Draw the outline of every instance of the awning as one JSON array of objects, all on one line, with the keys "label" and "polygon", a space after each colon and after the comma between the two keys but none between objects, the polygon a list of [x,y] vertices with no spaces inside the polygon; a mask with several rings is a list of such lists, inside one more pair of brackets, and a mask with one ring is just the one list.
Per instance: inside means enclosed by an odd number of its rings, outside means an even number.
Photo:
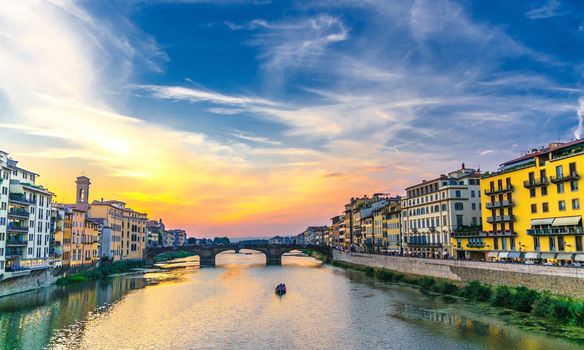
[{"label": "awning", "polygon": [[520,258],[521,258],[521,253],[517,252],[513,252],[509,253],[508,259],[509,258],[513,259]]},{"label": "awning", "polygon": [[448,251],[445,251],[441,254],[444,256],[448,255]]},{"label": "awning", "polygon": [[557,255],[557,259],[560,260],[573,260],[574,256],[574,254],[570,253],[560,253]]},{"label": "awning", "polygon": [[531,222],[531,226],[542,225],[550,225],[554,222],[554,218],[547,218],[543,219],[532,219]]},{"label": "awning", "polygon": [[541,256],[542,259],[555,259],[557,254],[555,253],[542,253]]},{"label": "awning", "polygon": [[494,258],[498,257],[498,254],[500,253],[496,252],[488,252],[486,255],[487,258]]},{"label": "awning", "polygon": [[575,257],[575,261],[584,262],[584,254],[577,254]]},{"label": "awning", "polygon": [[541,258],[541,254],[537,252],[530,252],[525,254],[525,259],[539,259]]},{"label": "awning", "polygon": [[509,252],[502,252],[500,253],[499,253],[498,257],[502,259],[507,259],[509,256]]},{"label": "awning", "polygon": [[552,226],[572,226],[579,225],[579,224],[581,220],[581,216],[575,216],[573,217],[565,217],[555,218],[554,222],[553,222]]}]

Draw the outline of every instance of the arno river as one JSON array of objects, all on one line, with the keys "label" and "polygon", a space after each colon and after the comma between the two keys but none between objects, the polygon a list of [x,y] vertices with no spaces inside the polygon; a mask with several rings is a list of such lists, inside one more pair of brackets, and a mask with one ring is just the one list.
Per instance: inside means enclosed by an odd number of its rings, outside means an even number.
[{"label": "arno river", "polygon": [[[0,348],[39,349],[43,348],[68,349],[374,349],[576,349],[576,345],[510,326],[499,320],[474,311],[463,302],[449,303],[441,297],[425,295],[412,288],[376,282],[362,274],[321,265],[312,258],[291,256],[284,258],[284,266],[264,266],[262,254],[247,255],[225,253],[218,256],[218,268],[185,268],[166,273],[148,273],[144,275],[127,275],[74,287],[54,287],[0,299]],[[288,294],[278,298],[273,292],[274,285],[282,281],[287,284]]]}]

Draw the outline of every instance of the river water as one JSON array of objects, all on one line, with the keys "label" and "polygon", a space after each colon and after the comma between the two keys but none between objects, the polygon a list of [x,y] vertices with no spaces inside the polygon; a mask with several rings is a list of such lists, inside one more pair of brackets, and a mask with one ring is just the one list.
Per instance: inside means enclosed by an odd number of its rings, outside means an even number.
[{"label": "river water", "polygon": [[[282,266],[264,266],[265,257],[261,254],[242,254],[222,253],[217,259],[218,267],[201,269],[192,266],[194,258],[181,264],[190,266],[163,273],[157,272],[140,275],[127,275],[76,286],[56,287],[0,298],[0,348],[17,349],[266,349],[577,349],[577,345],[506,325],[501,321],[467,310],[462,302],[448,303],[441,297],[427,296],[412,288],[376,282],[360,273],[324,266],[312,258],[285,255]],[[285,282],[289,293],[279,298],[272,290],[280,282]]]}]

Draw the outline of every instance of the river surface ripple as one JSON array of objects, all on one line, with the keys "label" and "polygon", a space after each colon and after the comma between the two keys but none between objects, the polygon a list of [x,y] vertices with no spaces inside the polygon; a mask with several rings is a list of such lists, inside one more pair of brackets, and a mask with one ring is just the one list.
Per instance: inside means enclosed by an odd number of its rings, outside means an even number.
[{"label": "river surface ripple", "polygon": [[[427,296],[412,288],[376,282],[360,273],[324,266],[312,258],[285,255],[282,266],[265,266],[265,258],[261,253],[245,254],[223,253],[218,257],[218,267],[201,269],[192,266],[196,258],[183,260],[180,264],[188,266],[170,272],[120,276],[77,286],[48,288],[0,299],[0,348],[15,349],[274,349],[578,349],[576,345],[540,334],[523,330],[466,310],[461,302],[448,303],[441,297]],[[272,290],[280,282],[285,282],[289,293],[279,298]]]}]

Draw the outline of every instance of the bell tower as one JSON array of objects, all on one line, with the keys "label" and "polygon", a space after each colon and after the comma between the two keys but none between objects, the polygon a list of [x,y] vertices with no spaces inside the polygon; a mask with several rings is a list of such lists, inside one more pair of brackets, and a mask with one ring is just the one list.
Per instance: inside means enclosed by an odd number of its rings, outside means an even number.
[{"label": "bell tower", "polygon": [[88,211],[89,206],[89,188],[91,183],[89,178],[84,176],[78,176],[76,182],[76,207],[82,210]]}]

